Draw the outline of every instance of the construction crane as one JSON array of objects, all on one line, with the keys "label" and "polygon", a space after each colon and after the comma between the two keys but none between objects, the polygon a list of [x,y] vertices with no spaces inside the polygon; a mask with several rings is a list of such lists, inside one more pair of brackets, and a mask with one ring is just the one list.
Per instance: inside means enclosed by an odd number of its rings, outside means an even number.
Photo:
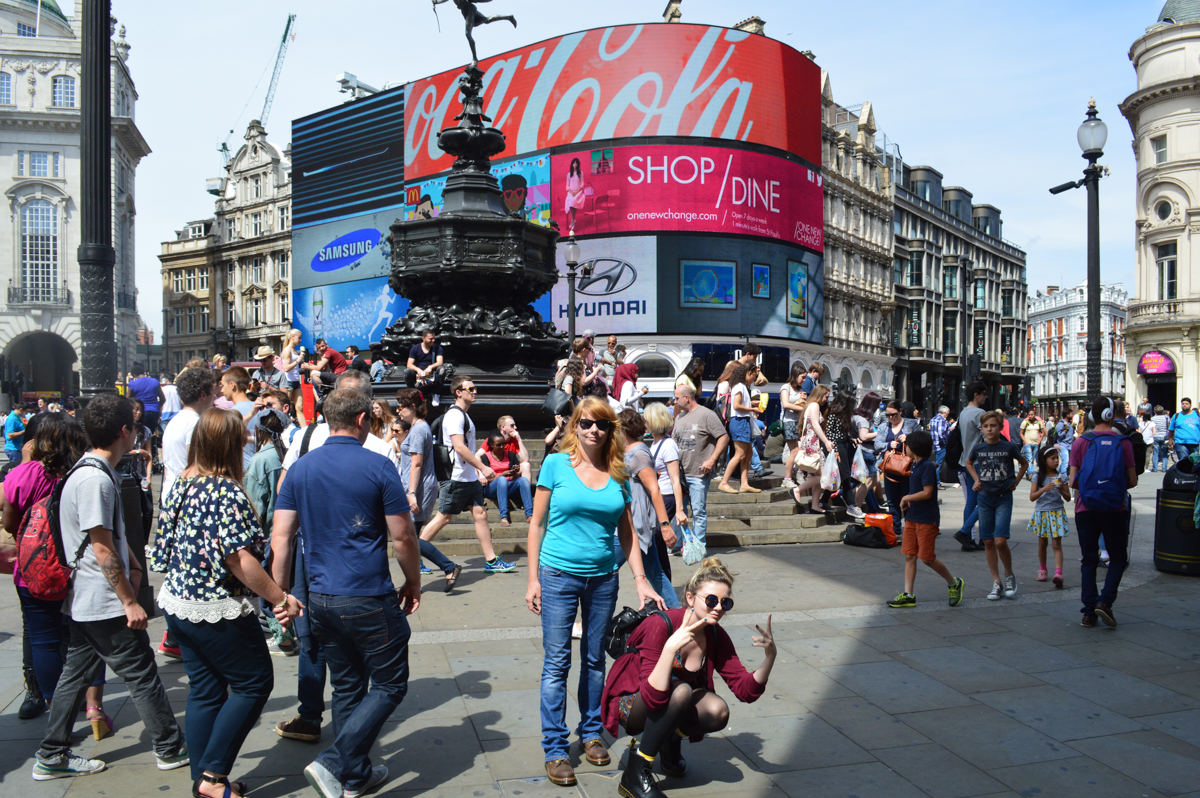
[{"label": "construction crane", "polygon": [[[278,50],[270,83],[267,92],[262,112],[258,121],[265,126],[269,116],[284,61],[290,41],[295,37],[293,32],[296,14],[289,14]],[[232,157],[228,144],[235,131],[231,129],[225,140],[218,148],[226,166]]]}]

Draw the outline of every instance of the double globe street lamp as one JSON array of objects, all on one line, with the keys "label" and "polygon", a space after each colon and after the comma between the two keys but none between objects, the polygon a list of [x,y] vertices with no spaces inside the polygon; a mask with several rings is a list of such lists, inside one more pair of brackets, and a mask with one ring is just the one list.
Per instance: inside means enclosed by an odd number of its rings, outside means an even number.
[{"label": "double globe street lamp", "polygon": [[1099,165],[1098,161],[1102,156],[1108,133],[1106,124],[1099,118],[1095,100],[1091,98],[1087,114],[1077,133],[1078,142],[1083,152],[1081,156],[1089,162],[1080,181],[1061,184],[1049,190],[1052,195],[1083,186],[1087,188],[1088,233],[1087,238],[1088,255],[1087,320],[1087,361],[1086,380],[1087,400],[1090,405],[1101,393],[1101,353],[1102,349],[1100,323],[1101,290],[1099,240],[1099,207],[1098,188],[1100,179],[1109,169]]}]

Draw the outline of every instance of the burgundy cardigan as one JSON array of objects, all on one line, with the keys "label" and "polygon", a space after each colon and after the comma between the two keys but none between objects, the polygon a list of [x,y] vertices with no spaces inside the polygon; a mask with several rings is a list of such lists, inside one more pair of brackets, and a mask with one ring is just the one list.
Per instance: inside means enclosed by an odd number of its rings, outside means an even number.
[{"label": "burgundy cardigan", "polygon": [[[602,699],[602,721],[605,729],[615,737],[619,735],[619,700],[621,696],[640,692],[645,704],[652,711],[663,708],[669,699],[669,692],[658,690],[649,684],[648,678],[661,657],[663,648],[669,636],[666,625],[656,614],[642,622],[630,636],[628,643],[639,650],[624,655],[615,661],[609,671]],[[719,625],[709,625],[704,630],[707,636],[707,652],[704,666],[707,686],[710,691],[715,691],[713,671],[718,671],[726,684],[740,701],[751,704],[765,692],[765,685],[759,684],[741,662],[731,639]],[[666,610],[675,631],[681,627],[686,608]]]}]

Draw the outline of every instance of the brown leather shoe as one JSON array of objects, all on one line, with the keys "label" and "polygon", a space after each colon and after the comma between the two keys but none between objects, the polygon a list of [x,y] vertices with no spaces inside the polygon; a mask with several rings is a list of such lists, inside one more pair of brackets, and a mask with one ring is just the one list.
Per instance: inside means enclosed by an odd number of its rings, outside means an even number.
[{"label": "brown leather shoe", "polygon": [[548,778],[554,784],[561,786],[573,786],[577,784],[576,777],[572,767],[567,759],[555,759],[557,760],[546,761],[545,765]]},{"label": "brown leather shoe", "polygon": [[1094,609],[1095,615],[1106,625],[1110,627],[1117,627],[1117,622],[1112,612],[1110,605],[1103,603],[1098,603]]},{"label": "brown leather shoe", "polygon": [[600,766],[606,766],[611,764],[611,758],[608,750],[601,740],[597,739],[584,743],[583,748],[587,761],[593,765]]}]

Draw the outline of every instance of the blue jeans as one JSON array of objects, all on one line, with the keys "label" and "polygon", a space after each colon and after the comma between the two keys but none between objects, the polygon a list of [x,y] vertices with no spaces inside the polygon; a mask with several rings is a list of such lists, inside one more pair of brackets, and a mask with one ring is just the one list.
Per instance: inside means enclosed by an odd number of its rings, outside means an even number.
[{"label": "blue jeans", "polygon": [[499,477],[486,485],[484,489],[485,496],[495,501],[502,518],[509,517],[509,494],[515,490],[519,491],[527,521],[531,518],[533,508],[530,482],[522,476],[510,481],[504,477]]},{"label": "blue jeans", "polygon": [[189,684],[185,732],[193,781],[199,778],[205,770],[221,774],[229,774],[246,737],[259,718],[273,688],[273,668],[269,652],[256,616],[246,615],[236,619],[195,623],[164,613],[166,622],[180,648]]},{"label": "blue jeans", "polygon": [[546,761],[567,758],[569,746],[566,722],[567,679],[571,661],[571,632],[578,608],[581,612],[583,627],[580,645],[581,664],[577,700],[581,715],[577,733],[582,743],[601,739],[601,701],[605,680],[604,634],[615,610],[619,581],[617,572],[608,575],[591,577],[578,576],[546,566],[541,566],[539,572],[542,594],[541,605],[544,657],[540,691],[540,712]]},{"label": "blue jeans", "polygon": [[1166,471],[1168,468],[1168,451],[1165,443],[1165,439],[1160,439],[1156,438],[1153,442],[1153,451],[1151,463],[1151,470],[1157,470]]},{"label": "blue jeans", "polygon": [[431,541],[421,540],[419,536],[422,528],[425,522],[415,522],[414,523],[416,533],[418,537],[420,554],[421,558],[430,560],[434,565],[442,570],[446,575],[450,575],[455,569],[455,563],[443,554],[436,547]]},{"label": "blue jeans", "polygon": [[[1075,515],[1081,553],[1081,614],[1093,616],[1096,603],[1114,605],[1123,573],[1128,566],[1129,511],[1107,512],[1085,511]],[[1110,559],[1102,591],[1097,592],[1096,577],[1102,538],[1101,529],[1107,537],[1108,551]]]},{"label": "blue jeans", "polygon": [[[662,597],[666,606],[670,609],[683,607],[670,580],[666,574],[659,559],[657,548],[652,545],[650,553],[642,552],[643,569],[649,585]],[[618,569],[625,564],[626,560],[618,538],[615,534],[613,538],[614,549],[618,565]],[[672,511],[668,508],[668,516],[673,515]],[[671,506],[673,506],[673,497],[671,497]]]},{"label": "blue jeans", "polygon": [[[707,495],[712,477],[708,475],[699,477],[688,476],[684,477],[688,487],[691,512],[691,530],[702,543],[706,543],[707,515],[706,507]],[[674,548],[677,550],[682,548],[682,536],[681,531],[676,525],[677,542]]]},{"label": "blue jeans", "polygon": [[940,470],[945,458],[946,450],[943,448],[935,448],[934,455],[935,462],[940,474]]},{"label": "blue jeans", "polygon": [[1039,447],[1037,444],[1031,444],[1027,443],[1022,446],[1022,451],[1028,463],[1028,471],[1033,474],[1037,474],[1037,459]]},{"label": "blue jeans", "polygon": [[[16,587],[25,626],[25,633],[29,641],[31,663],[39,689],[48,705],[51,701],[64,666],[65,650],[69,635],[66,616],[61,614],[62,600],[42,600],[34,598],[26,587]],[[103,686],[105,682],[105,670],[101,667],[98,677],[92,682],[92,686]]]},{"label": "blue jeans", "polygon": [[757,446],[752,443],[751,448],[751,456],[750,467],[752,474],[756,474],[761,473],[763,469],[760,458],[759,452]]},{"label": "blue jeans", "polygon": [[992,540],[996,538],[1008,539],[1010,536],[1011,518],[1013,506],[1013,494],[1009,490],[997,495],[980,492],[977,496],[978,517],[980,528],[980,541]]},{"label": "blue jeans", "polygon": [[1188,443],[1182,443],[1176,440],[1174,444],[1174,450],[1178,460],[1181,461],[1187,458],[1193,452],[1200,448],[1200,444]]},{"label": "blue jeans", "polygon": [[889,510],[893,520],[893,531],[898,538],[903,534],[903,518],[900,505],[903,497],[908,494],[907,487],[905,483],[884,477],[884,490],[889,506]]},{"label": "blue jeans", "polygon": [[334,743],[316,758],[347,790],[361,789],[368,781],[372,769],[369,753],[385,723],[407,692],[409,672],[408,644],[411,634],[409,625],[395,593],[372,596],[340,596],[310,593],[307,611],[312,617],[312,625],[321,642],[333,689],[332,711]]},{"label": "blue jeans", "polygon": [[979,518],[979,513],[977,501],[977,495],[973,488],[973,481],[966,469],[959,469],[958,474],[959,482],[964,490],[965,502],[963,517],[963,523],[959,531],[966,536],[970,537],[973,529]]}]

